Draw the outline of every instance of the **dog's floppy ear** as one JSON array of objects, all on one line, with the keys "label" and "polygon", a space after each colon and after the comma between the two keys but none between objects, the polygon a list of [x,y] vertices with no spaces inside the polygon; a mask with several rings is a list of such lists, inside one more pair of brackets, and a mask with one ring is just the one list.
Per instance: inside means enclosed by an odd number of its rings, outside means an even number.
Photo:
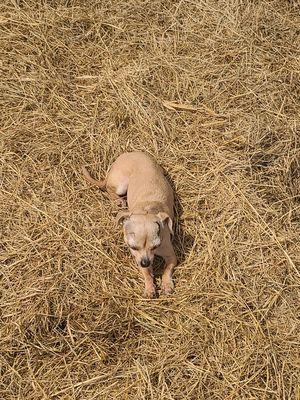
[{"label": "dog's floppy ear", "polygon": [[167,223],[168,226],[171,234],[174,235],[173,228],[173,222],[169,215],[167,213],[163,212],[159,212],[157,215],[160,220],[163,226],[163,224]]},{"label": "dog's floppy ear", "polygon": [[121,211],[117,214],[116,219],[116,223],[119,224],[123,223],[125,219],[129,218],[130,216],[130,212],[128,211]]}]

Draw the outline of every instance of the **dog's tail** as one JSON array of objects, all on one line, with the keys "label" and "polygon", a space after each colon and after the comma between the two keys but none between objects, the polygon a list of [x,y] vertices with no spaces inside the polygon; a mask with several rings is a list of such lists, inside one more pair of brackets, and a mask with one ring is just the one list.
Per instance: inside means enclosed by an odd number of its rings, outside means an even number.
[{"label": "dog's tail", "polygon": [[102,190],[105,190],[106,186],[106,180],[97,180],[91,177],[91,176],[85,167],[82,167],[82,171],[83,175],[87,181],[88,181],[93,184],[97,186]]}]

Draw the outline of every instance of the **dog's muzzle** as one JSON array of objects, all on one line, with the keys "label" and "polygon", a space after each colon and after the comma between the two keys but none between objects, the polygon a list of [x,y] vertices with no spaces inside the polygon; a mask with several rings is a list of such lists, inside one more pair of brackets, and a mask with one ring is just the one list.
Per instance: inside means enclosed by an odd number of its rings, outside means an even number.
[{"label": "dog's muzzle", "polygon": [[143,268],[146,268],[150,266],[151,262],[148,258],[142,258],[140,263]]}]

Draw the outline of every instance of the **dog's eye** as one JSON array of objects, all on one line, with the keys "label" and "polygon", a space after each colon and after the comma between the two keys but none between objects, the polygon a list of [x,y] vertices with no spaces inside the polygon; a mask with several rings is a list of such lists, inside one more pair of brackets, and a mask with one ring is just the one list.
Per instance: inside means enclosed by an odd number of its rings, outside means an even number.
[{"label": "dog's eye", "polygon": [[136,246],[131,246],[129,247],[133,250],[137,250],[136,251],[140,249]]}]

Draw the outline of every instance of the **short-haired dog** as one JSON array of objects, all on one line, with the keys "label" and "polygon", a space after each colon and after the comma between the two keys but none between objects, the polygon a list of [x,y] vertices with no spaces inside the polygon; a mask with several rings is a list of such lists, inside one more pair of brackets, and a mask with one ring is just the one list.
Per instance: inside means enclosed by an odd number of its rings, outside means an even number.
[{"label": "short-haired dog", "polygon": [[173,234],[174,202],[173,190],[164,175],[162,168],[147,154],[140,152],[132,152],[121,154],[111,166],[105,179],[101,181],[92,178],[84,167],[83,174],[87,180],[105,190],[115,199],[119,200],[127,196],[128,210],[119,212],[116,220],[123,223],[125,241],[128,245],[144,277],[145,285],[144,295],[149,298],[155,297],[156,290],[153,278],[153,260],[155,255],[161,256],[165,261],[166,265],[162,277],[161,288],[164,293],[169,294],[173,291],[174,286],[172,278],[173,270],[177,263],[177,259],[171,241],[171,235]]}]

